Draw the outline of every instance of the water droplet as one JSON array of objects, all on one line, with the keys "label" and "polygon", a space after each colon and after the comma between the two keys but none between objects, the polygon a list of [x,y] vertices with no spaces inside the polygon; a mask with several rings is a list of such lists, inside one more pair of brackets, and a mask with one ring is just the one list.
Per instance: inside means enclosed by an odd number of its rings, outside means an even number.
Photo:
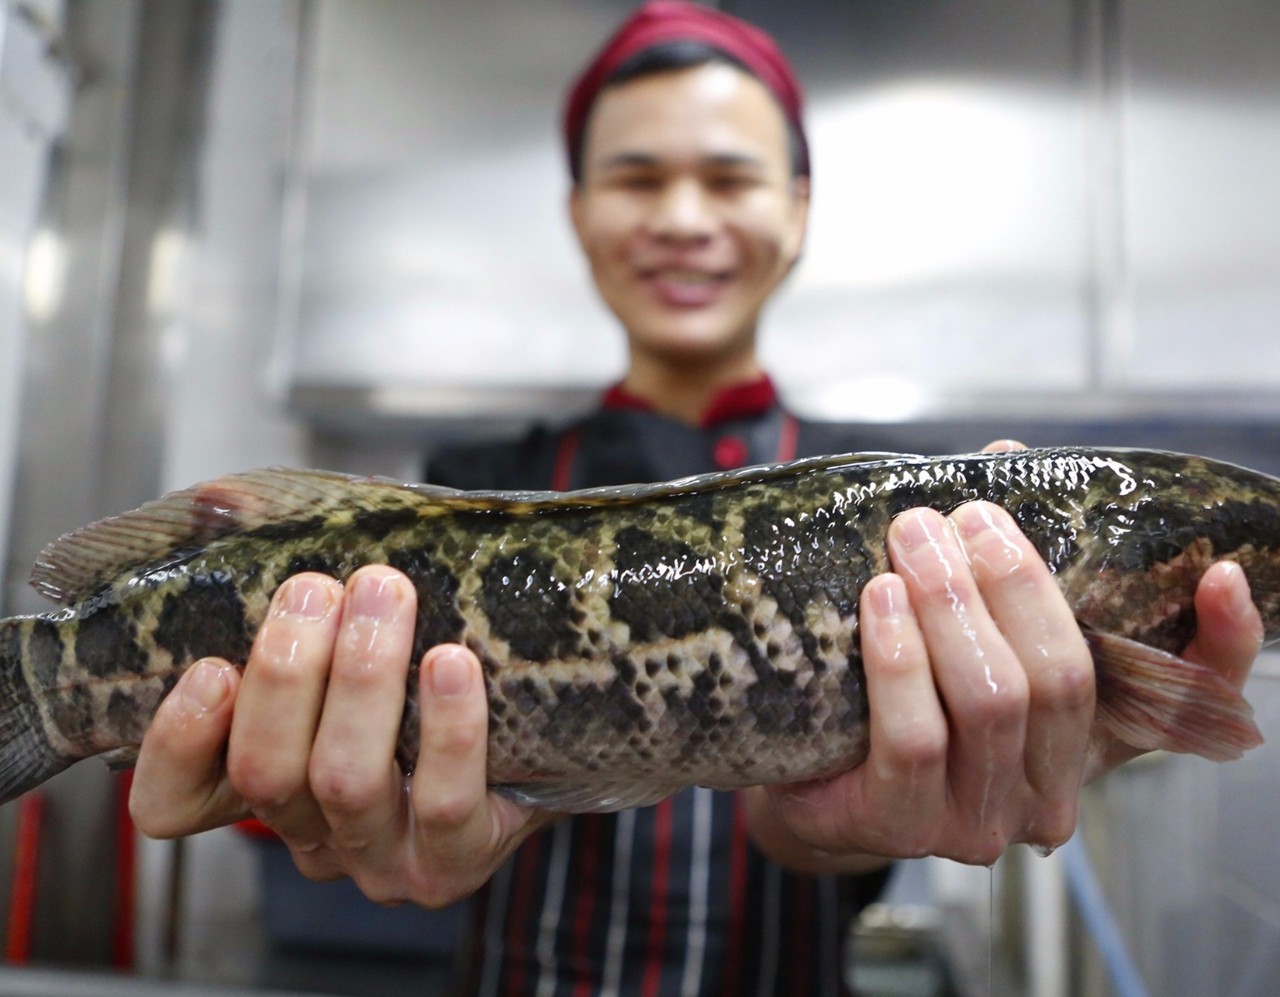
[{"label": "water droplet", "polygon": [[1029,847],[1041,858],[1048,858],[1056,851],[1057,847],[1056,845],[1031,844]]}]

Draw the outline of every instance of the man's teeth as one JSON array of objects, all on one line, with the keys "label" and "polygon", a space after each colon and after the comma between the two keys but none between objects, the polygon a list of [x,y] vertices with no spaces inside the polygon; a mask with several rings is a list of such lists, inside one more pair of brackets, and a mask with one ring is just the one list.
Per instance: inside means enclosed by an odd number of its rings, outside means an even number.
[{"label": "man's teeth", "polygon": [[709,284],[721,280],[720,275],[714,273],[686,270],[663,270],[656,274],[658,279],[668,281],[689,284]]}]

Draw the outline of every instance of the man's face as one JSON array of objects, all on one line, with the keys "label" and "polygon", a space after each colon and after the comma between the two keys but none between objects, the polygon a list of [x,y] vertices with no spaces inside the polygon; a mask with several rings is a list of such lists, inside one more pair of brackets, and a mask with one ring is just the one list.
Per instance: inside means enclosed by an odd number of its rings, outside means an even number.
[{"label": "man's face", "polygon": [[782,111],[760,81],[728,65],[713,64],[641,78],[605,89],[597,100],[586,131],[581,182],[572,194],[572,220],[601,295],[626,328],[632,349],[667,361],[706,361],[752,348],[759,312],[800,252],[807,217],[808,179],[791,177],[787,129]]}]

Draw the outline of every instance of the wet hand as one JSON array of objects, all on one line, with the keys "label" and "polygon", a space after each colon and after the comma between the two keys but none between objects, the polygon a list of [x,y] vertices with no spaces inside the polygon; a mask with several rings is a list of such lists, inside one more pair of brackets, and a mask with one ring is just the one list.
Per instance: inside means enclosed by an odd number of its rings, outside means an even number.
[{"label": "wet hand", "polygon": [[871,751],[863,766],[825,782],[771,790],[772,801],[781,819],[812,845],[831,852],[858,851],[895,858],[938,855],[972,863],[991,864],[1013,840],[1058,845],[1073,833],[1093,722],[1094,690],[1091,655],[1047,567],[1007,513],[988,503],[970,503],[946,517],[927,509],[912,510],[894,520],[887,540],[895,573],[878,576],[862,592],[861,641],[871,716]]},{"label": "wet hand", "polygon": [[432,649],[421,664],[421,749],[413,777],[405,778],[395,759],[416,615],[416,594],[406,577],[388,568],[370,567],[355,573],[345,591],[336,580],[316,575],[299,575],[280,586],[243,674],[216,658],[191,667],[158,712],[142,746],[130,807],[141,831],[160,838],[188,834],[254,814],[278,833],[303,873],[317,880],[349,875],[370,898],[383,902],[411,901],[437,907],[476,890],[527,835],[552,819],[487,792],[485,781],[488,708],[479,662],[463,648],[447,645]]},{"label": "wet hand", "polygon": [[[991,864],[1013,841],[1056,847],[1074,832],[1081,786],[1140,753],[1095,723],[1093,663],[1071,612],[1043,562],[1006,511],[975,502],[945,518],[930,510],[914,510],[896,519],[888,538],[894,573],[875,578],[862,593],[860,627],[871,718],[871,751],[863,766],[825,782],[767,789],[747,808],[766,837],[785,844],[774,856],[785,859],[787,840],[804,868],[854,868],[869,855],[897,858],[937,855],[970,863]],[[1200,629],[1183,657],[1212,667],[1240,688],[1261,645],[1262,625],[1239,567],[1221,562],[1204,575],[1195,598]]]},{"label": "wet hand", "polygon": [[[1212,566],[1200,580],[1195,596],[1197,633],[1180,655],[1183,659],[1211,668],[1237,690],[1242,690],[1263,644],[1264,625],[1252,598],[1245,572],[1235,562],[1223,561]],[[1090,781],[1144,752],[1116,738],[1107,736],[1103,732],[1091,740],[1086,780]]]}]

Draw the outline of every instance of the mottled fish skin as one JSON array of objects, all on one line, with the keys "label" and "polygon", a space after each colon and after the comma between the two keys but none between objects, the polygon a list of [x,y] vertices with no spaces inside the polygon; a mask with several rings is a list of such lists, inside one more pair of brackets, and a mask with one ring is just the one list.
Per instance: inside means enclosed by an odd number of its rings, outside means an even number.
[{"label": "mottled fish skin", "polygon": [[816,778],[854,767],[868,751],[867,705],[857,639],[858,595],[869,578],[888,569],[885,535],[894,515],[922,504],[946,512],[971,499],[990,499],[1011,511],[1053,571],[1083,627],[1176,653],[1195,631],[1193,592],[1206,567],[1224,557],[1242,564],[1270,636],[1280,631],[1280,481],[1203,458],[1153,452],[1056,449],[932,458],[873,455],[827,457],[655,485],[565,493],[469,493],[313,472],[266,471],[221,479],[64,538],[49,548],[35,572],[36,587],[73,605],[51,614],[0,621],[0,697],[11,705],[0,726],[0,798],[8,799],[81,757],[137,745],[160,702],[189,663],[210,654],[243,663],[275,589],[290,575],[314,569],[344,579],[364,564],[392,564],[413,580],[420,606],[399,754],[407,768],[417,752],[416,663],[433,644],[457,641],[476,651],[484,667],[490,704],[489,778],[493,784],[582,786],[581,797],[555,795],[563,809],[603,808],[651,801],[687,784],[732,787]]}]

